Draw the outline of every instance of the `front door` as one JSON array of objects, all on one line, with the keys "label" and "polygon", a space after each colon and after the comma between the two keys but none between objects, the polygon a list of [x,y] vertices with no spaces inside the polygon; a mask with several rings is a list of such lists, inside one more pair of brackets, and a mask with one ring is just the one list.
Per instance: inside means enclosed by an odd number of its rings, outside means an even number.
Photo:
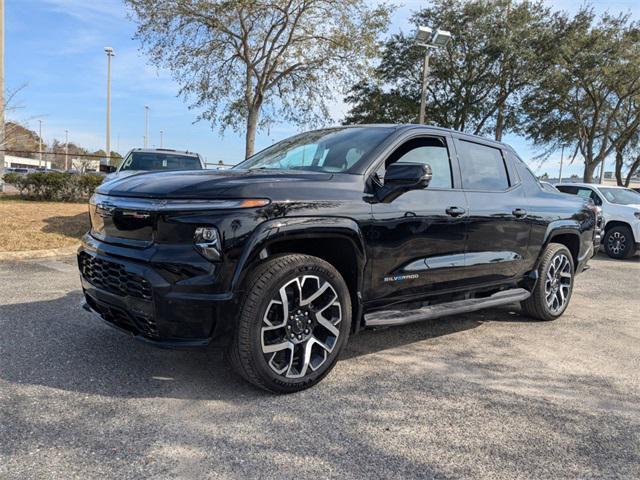
[{"label": "front door", "polygon": [[394,163],[425,163],[431,166],[433,177],[427,188],[405,192],[389,204],[377,203],[372,204],[372,225],[366,231],[369,257],[372,263],[369,295],[367,299],[378,305],[401,301],[417,300],[431,294],[456,285],[464,276],[464,257],[466,234],[467,204],[464,192],[456,188],[459,181],[458,169],[451,157],[451,138],[447,136],[418,136],[405,141],[388,157],[375,174],[376,181],[383,182],[385,168]]}]

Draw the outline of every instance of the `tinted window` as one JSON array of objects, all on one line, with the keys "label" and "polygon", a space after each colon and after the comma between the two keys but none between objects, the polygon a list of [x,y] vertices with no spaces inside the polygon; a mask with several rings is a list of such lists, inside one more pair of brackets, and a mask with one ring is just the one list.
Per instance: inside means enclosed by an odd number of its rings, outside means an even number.
[{"label": "tinted window", "polygon": [[397,149],[386,162],[386,166],[395,163],[414,163],[427,164],[431,167],[432,173],[432,179],[429,184],[428,188],[452,188],[452,182],[451,169],[448,151],[446,145],[445,140],[441,138],[420,138],[409,141]]},{"label": "tinted window", "polygon": [[505,190],[509,188],[509,182],[505,164],[499,149],[478,144],[471,142],[459,140],[460,149],[459,156],[462,178],[463,188],[467,189],[482,190]]},{"label": "tinted window", "polygon": [[238,169],[267,169],[290,170],[303,170],[327,172],[343,172],[349,169],[365,157],[393,132],[393,128],[382,128],[351,127],[347,128],[336,128],[313,131],[300,134],[277,143],[256,154],[233,168]]},{"label": "tinted window", "polygon": [[563,186],[557,186],[556,188],[562,192],[564,193],[571,194],[577,194],[577,187],[570,186],[566,186],[562,185]]},{"label": "tinted window", "polygon": [[202,169],[200,161],[197,157],[177,154],[153,152],[133,152],[122,162],[121,170],[149,171],[176,170],[191,170]]}]

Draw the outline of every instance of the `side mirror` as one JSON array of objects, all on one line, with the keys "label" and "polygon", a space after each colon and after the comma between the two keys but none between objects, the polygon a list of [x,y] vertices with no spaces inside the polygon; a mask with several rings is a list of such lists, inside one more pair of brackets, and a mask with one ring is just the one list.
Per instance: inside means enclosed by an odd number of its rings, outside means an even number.
[{"label": "side mirror", "polygon": [[389,203],[402,194],[408,191],[413,190],[422,189],[428,186],[432,178],[432,172],[431,167],[427,164],[409,163],[391,164],[387,169],[384,178],[384,184],[376,193],[377,200],[382,203]]}]

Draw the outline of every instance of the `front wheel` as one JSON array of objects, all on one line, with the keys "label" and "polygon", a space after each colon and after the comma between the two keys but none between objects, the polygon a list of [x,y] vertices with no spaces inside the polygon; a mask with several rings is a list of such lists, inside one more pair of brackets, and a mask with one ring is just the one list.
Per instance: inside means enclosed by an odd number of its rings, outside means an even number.
[{"label": "front wheel", "polygon": [[340,273],[330,264],[319,258],[306,255],[292,254],[275,257],[268,260],[249,275],[245,284],[245,297],[240,309],[240,314],[234,337],[228,351],[228,357],[234,369],[247,380],[258,387],[277,393],[290,393],[310,387],[319,382],[334,366],[341,350],[348,338],[351,322],[351,303],[349,291]]},{"label": "front wheel", "polygon": [[610,229],[605,236],[605,249],[608,256],[615,259],[625,259],[632,256],[634,248],[634,239],[633,234],[630,228],[623,226],[618,226]]},{"label": "front wheel", "polygon": [[569,303],[572,294],[574,275],[574,266],[571,253],[563,244],[550,243],[543,253],[538,269],[539,276],[536,285],[529,298],[521,303],[523,311],[528,316],[541,320],[554,320],[563,314]]}]

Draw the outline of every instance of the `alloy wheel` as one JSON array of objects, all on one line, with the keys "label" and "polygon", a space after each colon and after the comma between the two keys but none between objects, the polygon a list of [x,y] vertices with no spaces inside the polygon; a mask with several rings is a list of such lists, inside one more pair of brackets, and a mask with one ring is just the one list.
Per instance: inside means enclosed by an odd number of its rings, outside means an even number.
[{"label": "alloy wheel", "polygon": [[323,365],[334,348],[340,335],[339,324],[342,320],[342,313],[340,301],[335,289],[329,282],[314,275],[298,276],[281,286],[270,301],[263,316],[261,328],[261,344],[264,357],[272,371],[280,376],[291,379],[300,378],[318,369]]},{"label": "alloy wheel", "polygon": [[607,244],[609,251],[615,255],[619,255],[623,253],[626,249],[626,236],[619,231],[615,231],[610,235],[608,237]]},{"label": "alloy wheel", "polygon": [[545,295],[547,306],[552,313],[557,314],[563,310],[568,302],[572,284],[572,268],[570,260],[566,255],[561,253],[553,258],[547,272],[545,282]]}]

